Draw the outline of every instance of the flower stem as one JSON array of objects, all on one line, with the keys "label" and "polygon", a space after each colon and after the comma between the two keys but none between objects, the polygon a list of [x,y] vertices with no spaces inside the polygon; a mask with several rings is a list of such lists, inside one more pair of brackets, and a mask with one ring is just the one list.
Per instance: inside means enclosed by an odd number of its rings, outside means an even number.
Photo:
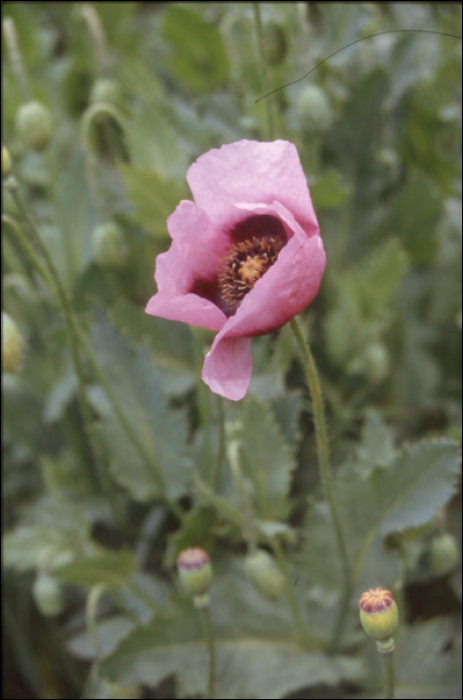
[{"label": "flower stem", "polygon": [[[258,42],[259,58],[261,69],[261,77],[263,90],[266,92],[270,92],[270,84],[264,50],[264,39],[260,8],[260,3],[256,2],[253,2],[253,7],[256,30]],[[274,129],[272,105],[272,99],[265,99],[266,117],[266,138],[271,142],[274,138]]]},{"label": "flower stem", "polygon": [[86,622],[89,635],[92,641],[97,661],[99,662],[102,657],[102,650],[98,634],[97,621],[97,609],[98,603],[102,595],[108,591],[107,585],[103,583],[99,583],[93,586],[88,595],[86,605]]},{"label": "flower stem", "polygon": [[331,516],[337,540],[343,568],[344,589],[337,620],[330,646],[331,651],[338,644],[351,594],[351,575],[346,543],[337,511],[334,497],[332,479],[330,470],[328,445],[322,395],[315,362],[308,344],[305,339],[297,319],[293,318],[290,323],[302,356],[305,374],[311,397],[317,447],[320,478],[324,495],[330,509]]},{"label": "flower stem", "polygon": [[394,700],[395,696],[394,666],[394,656],[393,652],[382,654],[383,675],[384,681],[384,694],[385,700]]},{"label": "flower stem", "polygon": [[209,392],[201,378],[201,374],[204,358],[203,350],[200,333],[196,328],[192,327],[191,331],[193,338],[193,342],[197,380],[197,395],[200,420],[202,430],[204,473],[206,482],[214,489],[214,485],[212,480],[213,476],[212,458],[211,453],[211,421],[209,401]]},{"label": "flower stem", "polygon": [[5,38],[7,50],[12,70],[18,84],[21,94],[23,102],[28,102],[31,98],[28,80],[18,43],[16,29],[14,21],[10,16],[3,19],[3,30]]},{"label": "flower stem", "polygon": [[284,553],[280,543],[276,538],[271,538],[271,544],[272,548],[279,565],[285,576],[286,580],[286,593],[289,605],[301,645],[307,650],[316,649],[316,646],[310,638],[304,626],[298,603],[294,591]]},{"label": "flower stem", "polygon": [[103,75],[107,73],[110,65],[110,60],[107,48],[105,34],[101,20],[95,8],[89,4],[85,4],[81,10],[81,15],[85,22],[92,38],[95,50],[95,55],[97,66],[99,73]]},{"label": "flower stem", "polygon": [[210,617],[209,606],[199,608],[200,615],[205,637],[208,651],[209,660],[208,689],[207,697],[210,699],[214,698],[215,672],[215,647]]},{"label": "flower stem", "polygon": [[226,443],[225,434],[225,418],[222,397],[217,395],[216,399],[217,403],[217,408],[218,438],[217,452],[215,462],[213,466],[213,472],[211,482],[213,488],[216,492],[219,486],[219,482],[222,465],[225,457],[225,447]]},{"label": "flower stem", "polygon": [[[63,310],[68,329],[73,360],[78,381],[78,393],[86,435],[93,453],[98,457],[99,452],[91,437],[92,417],[86,394],[85,385],[79,351],[80,346],[83,349],[106,393],[116,415],[124,431],[147,465],[154,475],[166,502],[180,521],[183,516],[183,512],[177,503],[168,498],[163,487],[163,477],[156,465],[146,451],[144,447],[139,441],[118,402],[105,375],[84,336],[73,313],[69,299],[50,254],[44,244],[32,218],[16,191],[12,189],[12,195],[32,234],[37,247],[43,258],[48,274],[53,284],[52,291],[56,292],[58,300]],[[100,467],[99,475],[111,504],[115,518],[117,513],[114,487],[105,470]],[[30,254],[31,247],[24,249]],[[97,468],[100,464],[100,460],[96,459]],[[37,271],[41,271],[40,265]]]},{"label": "flower stem", "polygon": [[249,552],[254,552],[256,548],[256,540],[253,515],[251,503],[246,490],[242,473],[239,455],[240,444],[237,440],[231,439],[227,448],[227,453],[231,469],[234,479],[239,491],[243,506],[245,517],[245,536]]},{"label": "flower stem", "polygon": [[[76,325],[69,300],[53,261],[44,244],[34,222],[21,198],[14,187],[11,192],[16,204],[30,231],[43,260],[44,266],[41,262],[27,239],[22,233],[21,227],[16,227],[16,232],[23,247],[31,262],[55,294],[63,312],[68,332],[73,363],[77,379],[77,389],[85,436],[90,453],[94,455],[100,483],[104,487],[109,499],[115,516],[117,511],[113,489],[105,471],[101,466],[98,450],[91,437],[92,423],[92,415],[87,398],[83,370],[79,350],[79,342],[76,330]],[[88,468],[89,474],[95,485],[95,478],[93,472]]]}]

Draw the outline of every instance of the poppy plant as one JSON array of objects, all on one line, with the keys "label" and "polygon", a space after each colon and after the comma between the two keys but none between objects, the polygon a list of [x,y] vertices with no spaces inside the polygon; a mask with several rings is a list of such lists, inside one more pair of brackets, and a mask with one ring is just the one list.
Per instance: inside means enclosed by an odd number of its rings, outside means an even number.
[{"label": "poppy plant", "polygon": [[159,291],[148,302],[146,312],[152,315],[218,331],[203,367],[202,378],[212,391],[232,400],[243,399],[249,385],[252,371],[251,338],[277,330],[311,303],[319,289],[326,262],[325,253],[305,176],[295,147],[292,143],[280,140],[267,143],[243,140],[211,150],[199,157],[187,172],[187,180],[195,201],[181,201],[166,223],[173,242],[168,251],[157,257],[155,277]]}]

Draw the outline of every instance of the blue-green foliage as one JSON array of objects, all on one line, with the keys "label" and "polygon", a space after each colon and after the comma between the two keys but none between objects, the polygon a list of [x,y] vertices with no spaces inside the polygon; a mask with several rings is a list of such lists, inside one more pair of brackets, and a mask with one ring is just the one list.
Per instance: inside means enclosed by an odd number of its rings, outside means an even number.
[{"label": "blue-green foliage", "polygon": [[[440,579],[429,564],[429,544],[438,531],[449,531],[461,542],[461,501],[457,497],[461,432],[461,40],[432,34],[388,34],[356,44],[328,60],[308,78],[255,103],[267,91],[296,80],[325,57],[360,36],[412,27],[461,35],[461,5],[448,3],[260,3],[267,65],[260,65],[253,3],[4,3],[4,16],[13,18],[31,95],[50,108],[54,129],[48,149],[39,153],[27,150],[15,133],[15,114],[24,97],[6,50],[3,80],[3,140],[10,150],[21,193],[60,278],[77,329],[75,338],[53,283],[49,288],[19,240],[17,226],[29,230],[10,192],[3,194],[3,308],[14,318],[26,340],[20,372],[3,376],[5,631],[10,655],[6,677],[6,696],[19,697],[14,687],[20,676],[30,697],[51,697],[46,678],[65,685],[62,697],[141,697],[155,697],[161,682],[167,697],[199,697],[208,693],[208,656],[198,612],[176,583],[174,565],[179,550],[198,545],[208,550],[214,568],[210,612],[216,647],[216,696],[226,698],[281,698],[299,691],[309,697],[377,697],[382,671],[373,644],[360,633],[357,598],[367,588],[391,587],[399,604],[400,626],[397,635],[397,697],[456,697],[461,694],[458,621],[461,602],[461,564]],[[342,631],[331,654],[345,577],[331,516],[320,485],[312,411],[294,338],[287,326],[272,336],[253,338],[254,375],[246,398],[238,403],[221,401],[200,381],[201,364],[215,335],[144,314],[145,303],[155,292],[154,259],[170,245],[166,222],[180,200],[191,198],[185,177],[189,165],[206,150],[241,139],[268,139],[269,109],[275,137],[295,142],[307,177],[328,259],[320,294],[299,320],[317,361],[324,395],[334,484],[334,497],[350,560],[352,584]],[[245,581],[244,562],[252,517],[251,538],[286,566],[290,590],[277,601],[268,601]],[[47,625],[32,606],[32,577],[44,570],[58,581],[65,593],[65,611]],[[121,268],[106,267],[95,255],[95,226],[116,221],[129,252]],[[116,80],[119,96],[116,103],[90,104],[93,84],[102,77]],[[230,440],[237,444],[241,485],[230,469]],[[306,634],[302,642],[294,609]]]}]

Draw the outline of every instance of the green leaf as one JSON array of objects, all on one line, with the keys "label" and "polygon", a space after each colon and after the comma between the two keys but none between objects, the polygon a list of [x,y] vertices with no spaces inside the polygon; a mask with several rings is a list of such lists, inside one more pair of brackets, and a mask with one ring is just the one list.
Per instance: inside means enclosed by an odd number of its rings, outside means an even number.
[{"label": "green leaf", "polygon": [[432,181],[427,177],[416,171],[410,174],[407,182],[397,195],[388,208],[389,214],[385,223],[380,229],[386,232],[393,231],[395,236],[403,243],[413,263],[420,264],[432,264],[436,258],[438,250],[438,239],[436,233],[436,226],[443,212],[442,197]]},{"label": "green leaf", "polygon": [[[367,478],[361,475],[355,465],[347,464],[339,473],[336,484],[336,500],[350,554],[355,581],[369,557],[378,556],[381,540],[389,534],[429,522],[450,499],[454,493],[460,462],[456,443],[446,440],[425,442],[402,448],[387,466],[379,466],[372,470]],[[367,575],[363,583],[368,587]],[[385,555],[384,550],[378,560]]]},{"label": "green leaf", "polygon": [[242,416],[242,424],[237,436],[241,444],[243,459],[243,471],[253,484],[255,505],[258,516],[264,520],[272,520],[285,519],[290,509],[290,504],[288,499],[292,473],[295,467],[295,460],[288,446],[282,438],[277,424],[270,410],[266,406],[250,399],[245,405]]},{"label": "green leaf", "polygon": [[323,209],[327,209],[339,207],[344,204],[351,193],[352,188],[342,175],[338,170],[331,169],[310,184],[310,189],[311,195],[316,211]]},{"label": "green leaf", "polygon": [[111,320],[117,330],[137,344],[142,343],[148,343],[158,368],[162,371],[161,380],[163,391],[169,395],[183,395],[188,391],[192,389],[196,381],[196,369],[194,365],[194,354],[191,330],[186,324],[173,322],[168,320],[153,317],[145,313],[143,309],[124,303],[119,303],[111,309]]},{"label": "green leaf", "polygon": [[88,186],[83,153],[79,151],[68,161],[63,171],[53,180],[54,188],[54,198],[57,228],[55,238],[54,227],[49,229],[51,234],[47,242],[47,246],[60,273],[61,279],[70,288],[78,273],[82,272],[91,261],[93,256],[92,237],[93,229],[97,222],[96,210]]},{"label": "green leaf", "polygon": [[[402,448],[385,466],[377,466],[366,472],[363,466],[349,461],[339,471],[336,479],[335,496],[339,519],[342,525],[351,563],[355,596],[372,585],[372,581],[379,581],[391,586],[399,569],[399,561],[396,552],[385,548],[384,539],[392,533],[423,524],[432,520],[453,495],[459,472],[459,457],[456,443],[443,440],[438,442],[425,442]],[[305,539],[301,565],[309,572],[311,583],[323,586],[326,591],[338,591],[342,571],[339,551],[327,504],[314,504],[309,510],[304,527]]]},{"label": "green leaf", "polygon": [[299,420],[303,402],[302,392],[300,390],[286,391],[284,395],[272,402],[272,405],[279,428],[285,441],[290,445],[292,449],[296,449],[299,441],[301,437],[300,420]]},{"label": "green leaf", "polygon": [[[115,615],[110,618],[99,622],[97,626],[98,632],[98,640],[103,656],[110,655],[115,649],[122,639],[124,639],[136,626],[133,620],[124,615]],[[68,637],[66,644],[69,651],[77,658],[88,661],[95,658],[95,651],[93,642],[87,630]]]},{"label": "green leaf", "polygon": [[455,638],[456,630],[448,618],[439,617],[412,626],[406,627],[397,634],[397,651],[395,652],[397,661],[396,676],[396,697],[405,698],[421,698],[431,700],[438,697],[453,698],[461,697],[461,636],[459,643]]},{"label": "green leaf", "polygon": [[135,209],[132,218],[147,232],[158,237],[167,237],[167,219],[173,212],[185,193],[185,188],[178,185],[175,181],[163,178],[158,173],[151,169],[120,163],[119,169],[128,191],[128,196]]},{"label": "green leaf", "polygon": [[[211,620],[214,633],[217,661],[215,697],[228,698],[278,698],[301,687],[322,683],[333,685],[345,680],[359,678],[363,668],[358,661],[338,656],[329,657],[321,652],[307,653],[291,640],[286,604],[268,601],[260,596],[247,584],[241,562],[230,561],[214,563],[214,577],[211,592]],[[175,674],[179,697],[204,695],[206,691],[208,659],[198,615],[191,602],[174,597],[167,619],[158,619],[147,627],[135,630],[102,665],[102,673],[121,683],[135,682],[156,685],[170,675]]]},{"label": "green leaf", "polygon": [[390,303],[407,271],[407,257],[401,244],[396,239],[389,239],[379,248],[362,259],[360,263],[346,273],[341,284],[342,289],[356,299],[363,317],[374,317],[379,315],[386,305]]},{"label": "green leaf", "polygon": [[110,587],[115,587],[119,586],[129,579],[135,570],[135,563],[133,553],[126,551],[112,551],[95,544],[88,544],[82,555],[72,562],[64,566],[52,570],[60,580],[80,585],[89,588],[99,583],[104,583]]},{"label": "green leaf", "polygon": [[211,92],[228,79],[229,61],[220,34],[214,25],[206,21],[200,14],[185,7],[170,5],[164,14],[163,33],[170,44],[172,49],[168,62],[172,72],[180,83],[187,89],[200,94]]},{"label": "green leaf", "polygon": [[368,474],[376,465],[385,465],[392,457],[394,453],[394,448],[392,435],[390,430],[386,427],[377,411],[370,409],[362,431],[361,442],[358,448],[358,454],[359,460]]},{"label": "green leaf", "polygon": [[57,501],[48,496],[40,499],[23,514],[23,523],[13,530],[4,534],[3,539],[3,563],[6,568],[12,568],[19,572],[23,572],[35,569],[42,561],[47,561],[51,564],[59,564],[73,558],[76,546],[81,546],[88,538],[92,521],[102,514],[101,510],[90,517],[90,501],[86,501],[86,507],[82,508],[80,504],[63,500]]},{"label": "green leaf", "polygon": [[104,442],[110,461],[111,472],[120,485],[124,486],[136,500],[147,501],[155,497],[167,496],[175,500],[185,493],[191,482],[191,471],[186,449],[187,429],[185,415],[179,411],[169,411],[161,387],[160,376],[150,357],[146,345],[133,351],[127,339],[115,331],[103,313],[99,313],[94,329],[92,344],[100,365],[125,421],[125,426],[112,406],[97,427],[96,432]]}]

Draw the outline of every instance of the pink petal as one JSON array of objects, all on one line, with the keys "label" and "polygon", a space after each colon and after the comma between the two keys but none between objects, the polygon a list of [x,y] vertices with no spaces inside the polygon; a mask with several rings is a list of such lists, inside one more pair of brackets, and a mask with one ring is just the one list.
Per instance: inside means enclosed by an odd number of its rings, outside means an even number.
[{"label": "pink petal", "polygon": [[226,320],[226,316],[212,301],[202,298],[191,292],[196,281],[216,277],[220,262],[226,253],[229,243],[227,237],[221,238],[213,228],[207,216],[193,202],[182,201],[168,220],[168,228],[173,240],[170,249],[157,257],[155,278],[158,286],[158,293],[149,300],[146,309],[147,313],[172,320],[182,321],[194,325],[214,330],[221,330]]},{"label": "pink petal", "polygon": [[203,367],[202,378],[212,391],[228,399],[236,401],[242,399],[245,395],[250,382],[252,370],[251,339],[247,337],[231,338],[225,338],[219,339],[219,334],[214,341],[210,351],[206,356]]},{"label": "pink petal", "polygon": [[309,235],[318,229],[316,219],[306,181],[296,148],[292,143],[281,140],[269,143],[264,143],[244,140],[239,142],[225,145],[218,149],[213,149],[199,157],[187,172],[187,179],[196,203],[206,212],[213,225],[220,229],[229,227],[239,219],[234,203],[259,202],[267,204],[277,200],[295,214],[296,219]]},{"label": "pink petal", "polygon": [[252,290],[246,295],[234,316],[228,319],[219,335],[223,337],[230,337],[259,335],[272,332],[279,328],[299,313],[311,303],[318,292],[325,266],[326,258],[321,238],[316,236],[302,240],[294,236],[281,251],[276,262],[261,279],[257,281]]},{"label": "pink petal", "polygon": [[250,337],[271,332],[279,328],[303,310],[314,298],[318,292],[325,268],[326,258],[321,238],[317,236],[307,237],[289,212],[285,211],[277,202],[267,209],[278,213],[281,219],[291,226],[294,234],[280,253],[276,262],[256,284],[244,298],[234,316],[230,317],[216,337],[210,351],[206,357],[203,368],[203,379],[214,392],[233,400],[238,400],[244,397],[250,381],[252,369],[252,359],[248,348],[249,356],[244,354],[242,348],[230,342],[241,340],[250,341]]},{"label": "pink petal", "polygon": [[215,304],[194,294],[187,294],[174,297],[164,297],[158,293],[149,300],[144,312],[152,315],[170,320],[185,322],[191,325],[217,331],[222,328],[227,319],[225,315]]},{"label": "pink petal", "polygon": [[275,201],[266,208],[265,213],[272,213],[284,223],[286,230],[291,230],[292,234],[287,244],[281,251],[275,263],[244,298],[234,315],[228,319],[219,336],[233,337],[247,335],[259,335],[271,332],[279,328],[299,313],[312,302],[318,292],[325,268],[326,258],[322,240],[317,234],[308,238],[291,213]]}]

